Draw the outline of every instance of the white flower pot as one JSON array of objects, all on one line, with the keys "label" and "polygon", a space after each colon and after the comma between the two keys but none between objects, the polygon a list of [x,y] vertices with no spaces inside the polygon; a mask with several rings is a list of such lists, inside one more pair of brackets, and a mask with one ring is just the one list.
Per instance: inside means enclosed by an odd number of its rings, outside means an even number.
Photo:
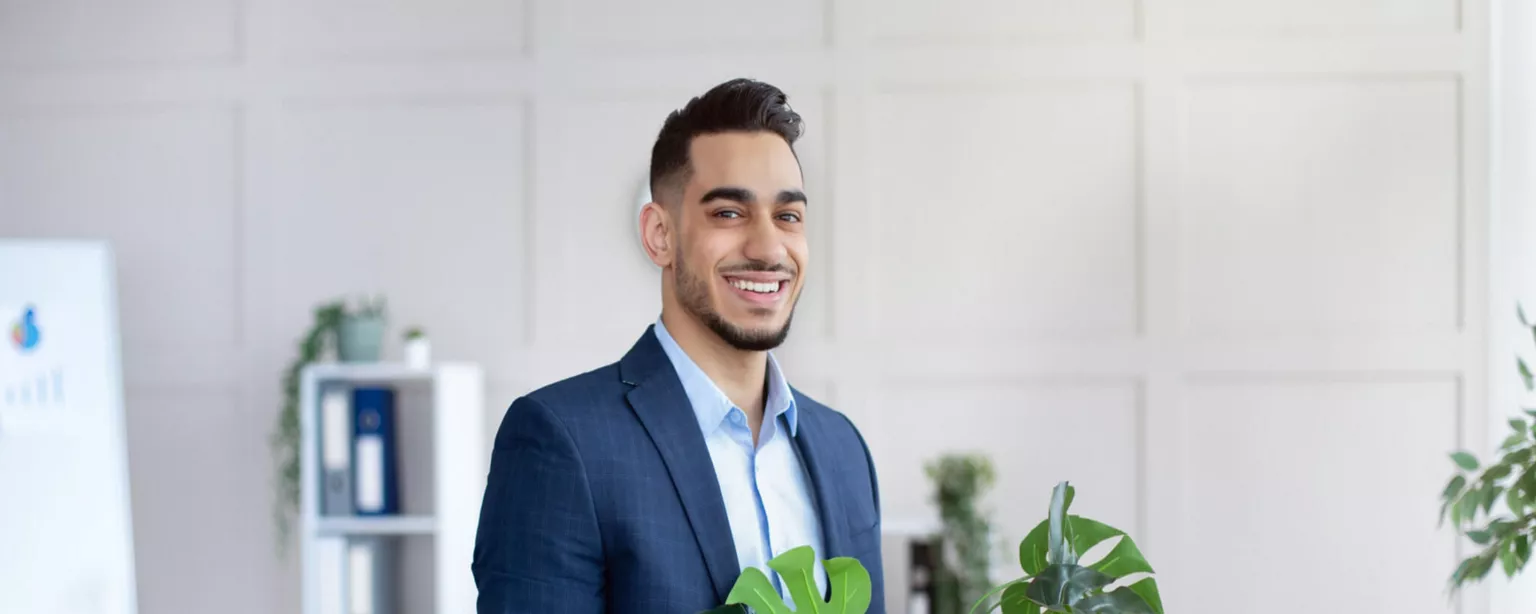
[{"label": "white flower pot", "polygon": [[420,369],[427,368],[430,364],[430,341],[422,336],[405,342],[404,347],[404,360],[408,367]]}]

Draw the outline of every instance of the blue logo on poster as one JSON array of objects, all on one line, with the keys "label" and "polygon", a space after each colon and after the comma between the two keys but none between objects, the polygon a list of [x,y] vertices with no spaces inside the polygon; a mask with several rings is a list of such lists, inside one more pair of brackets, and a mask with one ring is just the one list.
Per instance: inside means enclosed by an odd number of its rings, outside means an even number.
[{"label": "blue logo on poster", "polygon": [[35,348],[40,341],[40,330],[36,322],[36,316],[34,307],[28,306],[24,311],[20,319],[13,325],[10,336],[19,351],[26,352]]}]

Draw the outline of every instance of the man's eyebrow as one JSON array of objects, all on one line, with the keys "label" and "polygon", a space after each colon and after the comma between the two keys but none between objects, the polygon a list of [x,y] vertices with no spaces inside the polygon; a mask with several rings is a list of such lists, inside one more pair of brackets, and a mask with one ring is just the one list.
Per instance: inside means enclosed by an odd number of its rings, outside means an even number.
[{"label": "man's eyebrow", "polygon": [[742,204],[750,204],[756,201],[755,195],[750,191],[746,189],[737,187],[719,187],[710,190],[704,194],[700,201],[702,203],[718,200],[724,200],[736,202]]},{"label": "man's eyebrow", "polygon": [[781,205],[795,203],[807,204],[808,202],[806,195],[802,190],[796,189],[787,189],[779,192],[777,200],[777,204]]}]

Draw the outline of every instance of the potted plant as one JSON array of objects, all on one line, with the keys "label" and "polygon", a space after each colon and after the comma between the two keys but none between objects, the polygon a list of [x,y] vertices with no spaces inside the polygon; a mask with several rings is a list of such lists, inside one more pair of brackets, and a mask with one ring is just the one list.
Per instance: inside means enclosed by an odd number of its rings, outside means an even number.
[{"label": "potted plant", "polygon": [[299,399],[302,371],[305,366],[320,361],[327,351],[335,348],[337,332],[345,313],[345,305],[338,300],[318,305],[313,311],[313,318],[309,328],[300,338],[297,353],[284,370],[282,381],[283,404],[276,429],[272,434],[269,442],[277,459],[277,492],[273,513],[277,527],[279,550],[284,550],[291,530],[292,518],[298,507],[300,498],[300,433]]},{"label": "potted plant", "polygon": [[[1129,536],[1111,526],[1068,512],[1076,491],[1068,482],[1061,482],[1053,490],[1048,518],[1040,523],[1020,542],[1020,563],[1025,575],[993,588],[973,605],[972,613],[1000,592],[1001,600],[985,610],[1000,608],[1004,614],[1036,614],[1047,612],[1110,614],[1164,614],[1153,570]],[[830,601],[821,601],[812,572],[815,554],[809,546],[798,547],[776,557],[767,564],[784,579],[797,606],[792,610],[784,603],[765,574],[753,567],[742,572],[722,607],[711,610],[709,614],[743,614],[748,606],[759,614],[786,614],[810,612],[817,614],[864,614],[870,604],[872,585],[869,574],[856,558],[838,557],[825,561],[830,587]],[[1103,557],[1089,564],[1080,555],[1111,539],[1118,540]]]},{"label": "potted plant", "polygon": [[385,300],[381,295],[371,300],[365,297],[360,298],[356,309],[343,314],[338,331],[338,357],[344,362],[374,362],[380,359],[386,324]]},{"label": "potted plant", "polygon": [[322,361],[332,356],[350,362],[377,360],[384,322],[384,299],[380,297],[372,301],[361,299],[356,308],[350,310],[343,300],[334,300],[315,306],[309,329],[300,337],[296,354],[284,370],[281,383],[283,403],[275,430],[270,436],[269,443],[276,458],[276,496],[273,510],[280,552],[285,551],[300,498],[300,392],[302,372],[307,365]]},{"label": "potted plant", "polygon": [[[1497,563],[1509,579],[1520,572],[1531,558],[1532,544],[1536,539],[1536,457],[1536,427],[1522,416],[1508,419],[1511,432],[1498,449],[1497,459],[1484,467],[1472,453],[1462,450],[1449,455],[1457,471],[1443,491],[1439,521],[1442,526],[1448,516],[1455,530],[1481,548],[1478,552],[1464,559],[1449,578],[1450,593],[1455,594],[1463,585],[1483,579]],[[1517,356],[1516,365],[1527,394],[1536,390],[1536,378],[1525,361]],[[1516,308],[1520,323],[1536,338],[1536,327],[1526,317],[1522,309]],[[1536,419],[1536,409],[1524,409],[1525,416]],[[1503,508],[1495,510],[1502,498]]]},{"label": "potted plant", "polygon": [[430,365],[430,344],[423,331],[420,327],[410,327],[403,334],[404,347],[403,351],[405,363],[411,368],[424,369]]},{"label": "potted plant", "polygon": [[940,563],[934,577],[935,601],[933,610],[935,614],[960,614],[985,594],[991,584],[990,569],[992,530],[990,519],[979,509],[978,502],[994,483],[994,470],[987,456],[976,454],[953,454],[943,456],[925,466],[925,470],[934,487],[931,500],[936,504],[943,526],[939,541]]}]

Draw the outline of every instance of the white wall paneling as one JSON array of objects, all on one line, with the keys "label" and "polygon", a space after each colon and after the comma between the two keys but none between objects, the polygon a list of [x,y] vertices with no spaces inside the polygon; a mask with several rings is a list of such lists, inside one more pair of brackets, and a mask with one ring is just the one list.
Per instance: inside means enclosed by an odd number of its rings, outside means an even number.
[{"label": "white wall paneling", "polygon": [[[119,248],[133,477],[145,611],[289,612],[297,603],[297,567],[272,559],[267,434],[278,410],[278,377],[316,301],[355,292],[386,291],[397,323],[427,326],[438,356],[486,364],[490,429],[516,394],[616,359],[657,314],[656,274],[637,245],[634,194],[645,177],[651,141],[668,111],[723,79],[752,75],[783,86],[810,123],[800,148],[811,204],[812,269],[784,361],[794,381],[862,425],[880,464],[887,522],[915,526],[934,520],[920,463],[944,450],[981,449],[995,456],[1002,481],[994,498],[1007,538],[1044,513],[1043,496],[1057,479],[1078,481],[1084,507],[1130,529],[1161,572],[1169,611],[1216,612],[1232,598],[1286,583],[1300,569],[1354,572],[1356,593],[1334,593],[1333,607],[1423,612],[1489,613],[1480,590],[1449,603],[1437,591],[1463,548],[1429,526],[1448,447],[1482,443],[1490,374],[1489,315],[1507,312],[1489,301],[1487,0],[1018,0],[795,0],[766,8],[739,1],[510,0],[21,2],[0,0],[0,236],[106,236]],[[174,459],[212,454],[247,484],[231,504],[188,500],[173,484],[206,476]],[[214,546],[240,559],[216,564]],[[1318,554],[1348,544],[1348,557]],[[906,610],[897,587],[890,609]]]}]

